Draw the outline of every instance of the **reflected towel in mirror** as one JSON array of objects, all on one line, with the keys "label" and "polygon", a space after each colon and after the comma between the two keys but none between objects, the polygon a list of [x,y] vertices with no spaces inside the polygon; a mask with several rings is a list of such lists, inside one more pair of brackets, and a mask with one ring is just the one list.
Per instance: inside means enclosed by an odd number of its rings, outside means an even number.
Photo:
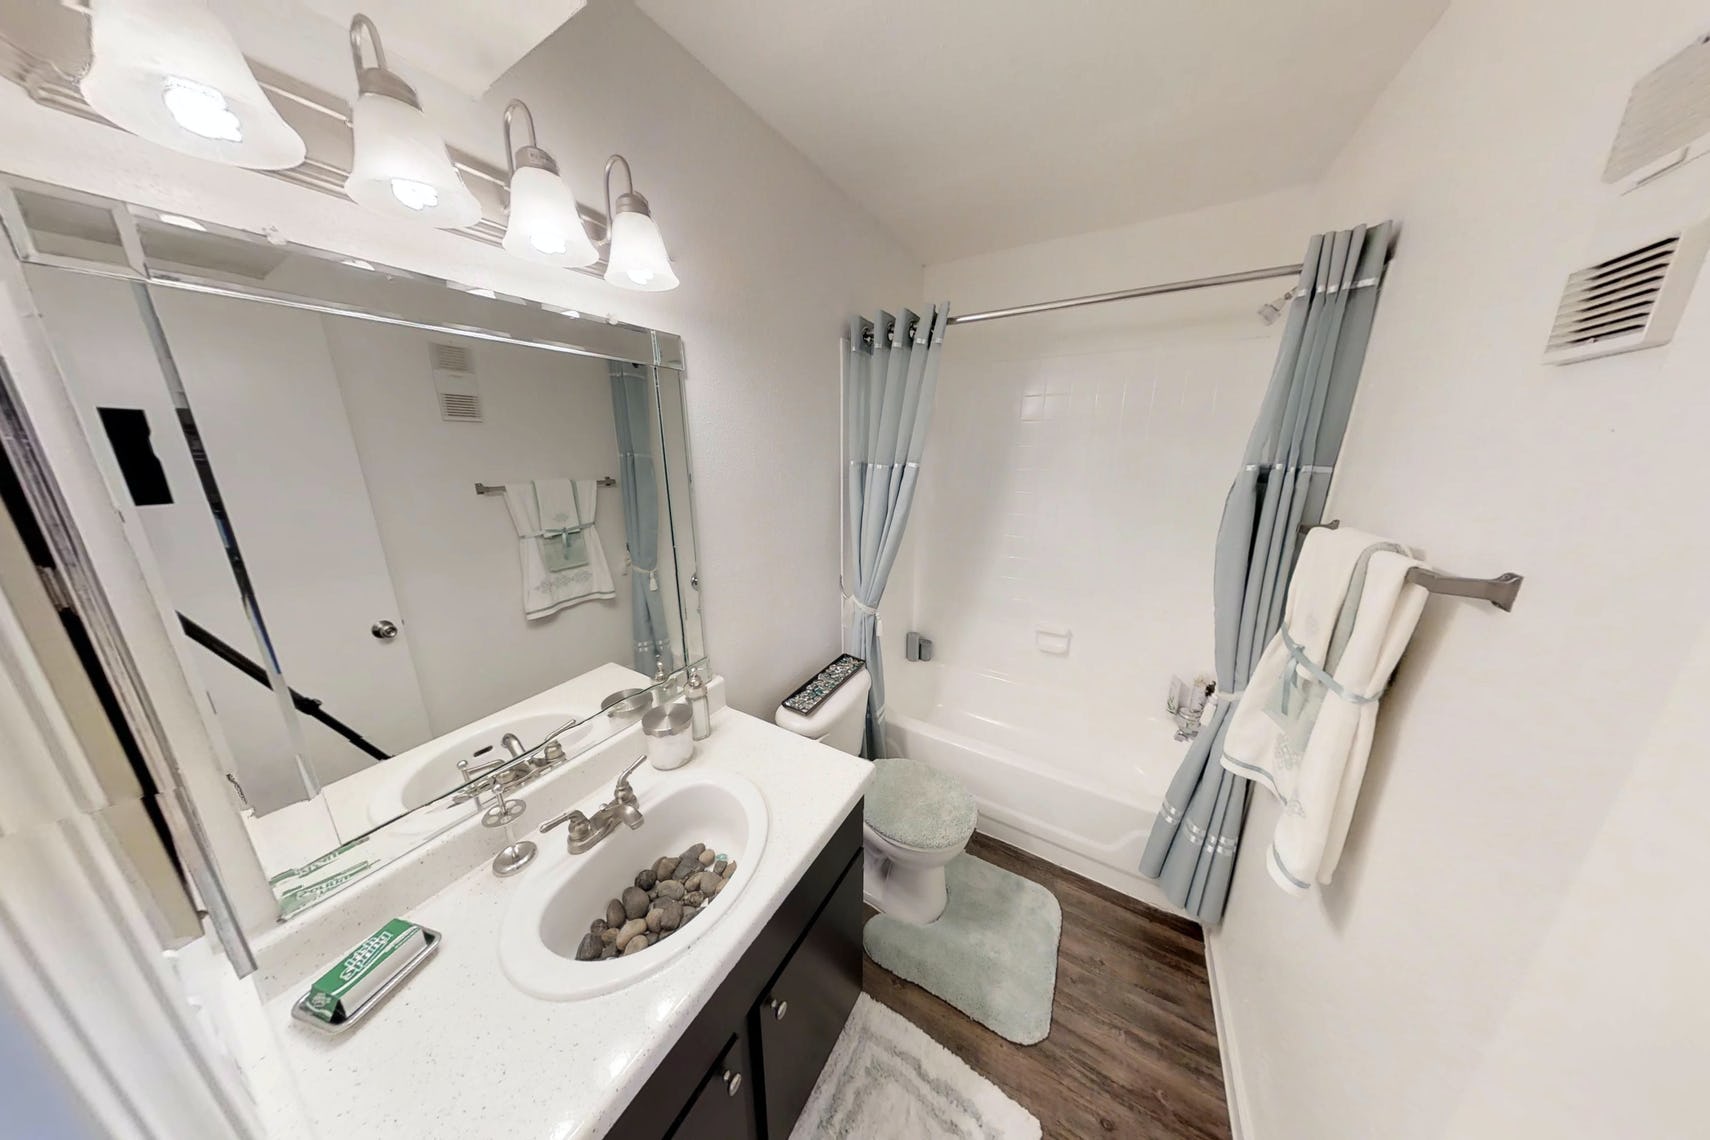
[{"label": "reflected towel in mirror", "polygon": [[525,617],[536,620],[587,600],[615,598],[613,577],[596,528],[597,479],[554,479],[504,484],[504,498],[517,535]]}]

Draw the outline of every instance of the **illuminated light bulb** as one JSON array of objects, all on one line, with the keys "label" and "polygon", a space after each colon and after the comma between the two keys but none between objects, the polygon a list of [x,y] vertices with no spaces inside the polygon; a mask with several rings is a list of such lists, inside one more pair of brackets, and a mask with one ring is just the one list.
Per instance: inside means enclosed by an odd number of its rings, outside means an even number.
[{"label": "illuminated light bulb", "polygon": [[435,207],[439,202],[439,195],[437,190],[429,184],[409,179],[393,178],[389,182],[391,191],[396,200],[411,210],[418,211]]},{"label": "illuminated light bulb", "polygon": [[175,75],[165,81],[162,100],[175,121],[186,130],[202,138],[240,144],[244,140],[240,120],[231,110],[223,94],[216,89]]}]

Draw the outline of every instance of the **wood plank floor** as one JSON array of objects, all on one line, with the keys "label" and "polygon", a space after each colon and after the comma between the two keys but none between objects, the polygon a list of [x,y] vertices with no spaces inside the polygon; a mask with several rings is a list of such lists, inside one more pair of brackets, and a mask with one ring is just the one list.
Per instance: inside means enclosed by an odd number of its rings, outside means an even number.
[{"label": "wood plank floor", "polygon": [[1045,1042],[1025,1047],[1008,1042],[928,992],[864,959],[864,990],[910,1020],[1037,1116],[1045,1139],[1119,1136],[1127,1140],[1228,1140],[1230,1133],[1201,934],[1195,924],[1157,910],[978,833],[968,850],[988,862],[1046,886],[1059,898],[1063,914],[1053,1026]]}]

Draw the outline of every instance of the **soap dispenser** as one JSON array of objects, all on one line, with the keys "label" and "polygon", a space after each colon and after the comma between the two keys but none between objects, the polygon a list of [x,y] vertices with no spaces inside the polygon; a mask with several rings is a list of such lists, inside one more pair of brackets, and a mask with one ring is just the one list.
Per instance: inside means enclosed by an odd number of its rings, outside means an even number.
[{"label": "soap dispenser", "polygon": [[692,667],[689,671],[685,694],[690,707],[692,720],[691,729],[692,739],[698,742],[710,736],[710,704],[707,687],[704,679],[698,667]]}]

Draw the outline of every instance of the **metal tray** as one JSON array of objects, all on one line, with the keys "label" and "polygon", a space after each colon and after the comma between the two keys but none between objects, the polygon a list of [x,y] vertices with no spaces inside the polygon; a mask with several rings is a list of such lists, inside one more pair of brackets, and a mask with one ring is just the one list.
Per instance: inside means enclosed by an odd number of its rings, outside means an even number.
[{"label": "metal tray", "polygon": [[423,944],[414,956],[352,1013],[331,1021],[325,1021],[310,1012],[307,1005],[309,995],[305,993],[293,1006],[291,1012],[294,1019],[316,1031],[329,1035],[338,1035],[347,1031],[366,1018],[435,954],[442,939],[439,932],[422,926]]}]

